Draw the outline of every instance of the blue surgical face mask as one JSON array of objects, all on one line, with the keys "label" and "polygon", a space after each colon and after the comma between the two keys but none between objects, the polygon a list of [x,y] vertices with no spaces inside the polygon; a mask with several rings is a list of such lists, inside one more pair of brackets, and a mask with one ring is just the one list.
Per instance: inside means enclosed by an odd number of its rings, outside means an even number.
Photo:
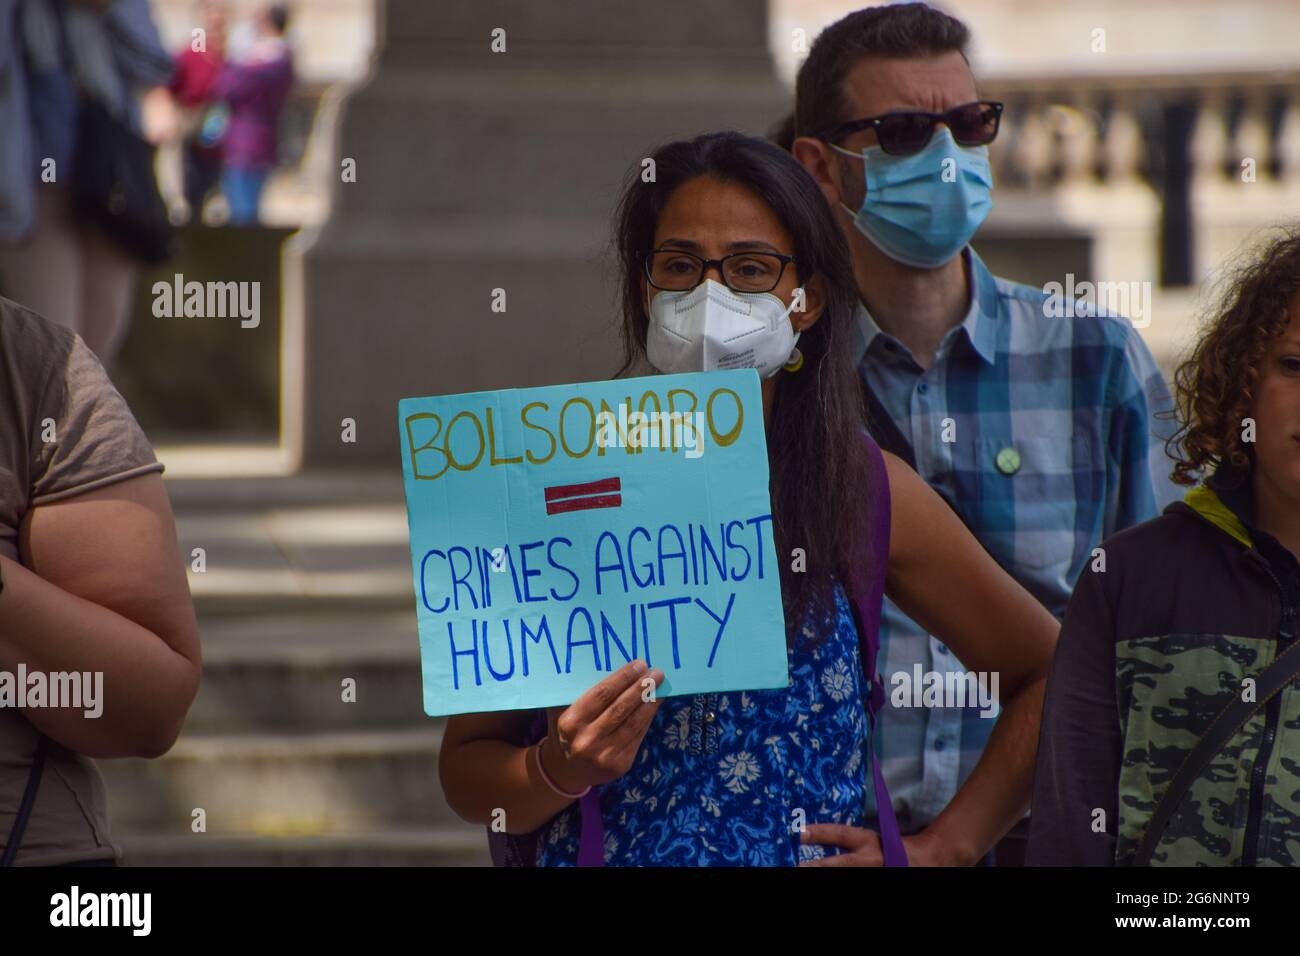
[{"label": "blue surgical face mask", "polygon": [[990,212],[992,179],[986,146],[960,147],[946,126],[937,130],[923,151],[905,156],[888,155],[878,146],[866,147],[858,154],[831,144],[839,152],[863,159],[865,188],[862,206],[857,212],[840,204],[854,219],[856,227],[881,250],[900,263],[921,268],[937,268],[954,258],[966,245]]}]

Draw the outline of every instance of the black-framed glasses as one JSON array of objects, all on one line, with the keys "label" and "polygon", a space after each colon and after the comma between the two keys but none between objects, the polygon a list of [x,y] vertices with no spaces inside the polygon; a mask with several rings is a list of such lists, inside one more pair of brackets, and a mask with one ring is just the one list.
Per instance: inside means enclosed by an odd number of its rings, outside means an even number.
[{"label": "black-framed glasses", "polygon": [[705,271],[713,267],[717,267],[725,285],[733,291],[744,293],[760,293],[772,291],[780,282],[786,266],[794,262],[794,258],[784,254],[764,252],[738,252],[729,254],[719,259],[707,259],[686,251],[671,249],[641,251],[646,278],[654,288],[667,291],[683,291],[695,288],[703,279]]},{"label": "black-framed glasses", "polygon": [[934,113],[919,111],[900,111],[844,123],[822,139],[829,143],[834,143],[859,130],[873,128],[882,151],[892,155],[906,155],[918,152],[928,144],[938,122],[942,121],[950,130],[956,143],[966,147],[989,145],[997,135],[1004,104],[998,101],[976,101],[961,105],[942,113]]}]

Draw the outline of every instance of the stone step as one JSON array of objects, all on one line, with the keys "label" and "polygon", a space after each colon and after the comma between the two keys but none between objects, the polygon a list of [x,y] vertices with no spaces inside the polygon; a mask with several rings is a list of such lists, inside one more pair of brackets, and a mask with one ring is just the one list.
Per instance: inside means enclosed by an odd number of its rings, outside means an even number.
[{"label": "stone step", "polygon": [[[350,608],[334,613],[321,612],[205,617],[199,625],[205,664],[199,694],[187,717],[185,735],[214,733],[354,730],[425,726],[415,610],[366,611]],[[355,701],[343,702],[343,679],[355,680]]]},{"label": "stone step", "polygon": [[[115,833],[128,865],[474,865],[488,862],[484,829],[463,823],[446,806],[437,777],[437,755],[444,723],[423,716],[416,614],[400,476],[391,472],[319,474],[281,478],[168,481],[197,612],[204,655],[204,679],[180,740],[161,760],[101,761]],[[205,810],[207,833],[191,832],[192,810]],[[343,679],[356,680],[356,701],[342,700]],[[192,568],[194,548],[203,548],[204,570]]]},{"label": "stone step", "polygon": [[184,735],[167,755],[155,760],[129,759],[99,761],[106,784],[115,833],[154,832],[189,834],[195,807],[205,810],[207,833],[310,836],[393,827],[458,825],[461,821],[445,803],[438,777],[437,758],[444,722],[431,720],[415,729],[272,735]]},{"label": "stone step", "polygon": [[457,826],[377,829],[372,831],[311,836],[260,836],[244,834],[134,833],[115,839],[123,849],[123,866],[490,866],[485,828],[462,824]]},{"label": "stone step", "polygon": [[349,608],[381,611],[415,607],[405,507],[402,501],[306,503],[291,507],[266,504],[253,509],[228,506],[213,510],[197,502],[176,511],[180,549],[187,567],[190,587],[200,619],[226,615],[345,610]]},{"label": "stone step", "polygon": [[321,612],[332,613],[354,610],[368,610],[378,613],[405,609],[414,621],[416,608],[411,588],[411,577],[408,569],[403,576],[376,574],[367,576],[367,586],[354,592],[349,587],[358,584],[358,577],[352,576],[337,589],[324,592],[307,593],[269,586],[260,591],[246,587],[216,590],[192,588],[194,604],[200,623],[219,617]]},{"label": "stone step", "polygon": [[[391,468],[334,469],[326,471],[310,471],[281,476],[237,477],[173,477],[177,473],[170,468],[164,475],[173,510],[178,514],[233,510],[248,512],[280,508],[293,509],[372,504],[401,504],[404,500],[400,463],[395,459]],[[164,450],[159,449],[160,460],[167,462]]]}]

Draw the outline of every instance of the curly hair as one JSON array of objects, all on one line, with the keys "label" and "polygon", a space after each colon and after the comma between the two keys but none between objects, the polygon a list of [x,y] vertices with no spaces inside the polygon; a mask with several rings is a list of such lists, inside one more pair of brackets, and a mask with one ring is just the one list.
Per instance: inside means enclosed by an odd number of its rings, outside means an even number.
[{"label": "curly hair", "polygon": [[1289,309],[1300,286],[1300,225],[1291,225],[1267,235],[1247,252],[1221,280],[1209,320],[1190,356],[1179,365],[1174,376],[1179,429],[1165,447],[1175,462],[1171,480],[1184,485],[1194,484],[1210,465],[1248,472],[1253,466],[1253,452],[1242,438],[1242,421],[1250,416],[1267,353],[1289,324]]}]

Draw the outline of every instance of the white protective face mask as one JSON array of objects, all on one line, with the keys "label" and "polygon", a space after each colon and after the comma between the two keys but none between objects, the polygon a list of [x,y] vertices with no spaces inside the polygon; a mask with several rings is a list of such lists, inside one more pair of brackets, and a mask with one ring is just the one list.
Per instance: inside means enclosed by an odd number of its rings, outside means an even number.
[{"label": "white protective face mask", "polygon": [[650,302],[647,338],[647,359],[663,374],[755,367],[762,378],[771,377],[791,360],[799,334],[795,332],[788,317],[798,297],[788,307],[772,293],[736,293],[712,279],[707,279],[693,289],[681,292],[658,291]]}]

